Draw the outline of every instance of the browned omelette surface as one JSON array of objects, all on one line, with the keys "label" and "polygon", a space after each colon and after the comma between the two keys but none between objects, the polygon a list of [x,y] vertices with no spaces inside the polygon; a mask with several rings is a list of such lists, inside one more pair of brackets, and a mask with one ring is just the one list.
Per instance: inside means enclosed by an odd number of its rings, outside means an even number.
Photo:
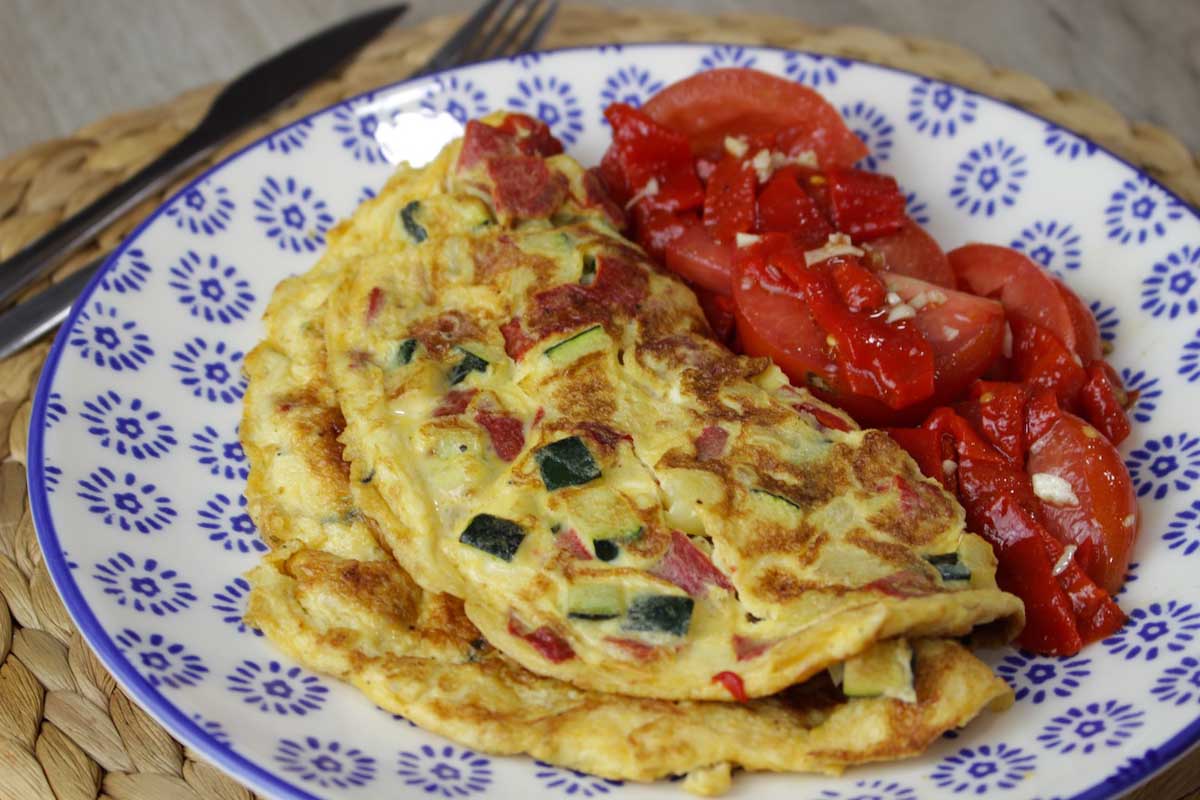
[{"label": "browned omelette surface", "polygon": [[[330,295],[324,319],[328,374],[347,424],[343,435],[356,502],[378,518],[390,513],[381,540],[421,587],[463,598],[467,615],[491,643],[527,668],[589,689],[662,698],[725,700],[773,694],[894,637],[960,637],[984,626],[1003,637],[1021,625],[1022,604],[995,586],[995,561],[987,544],[964,530],[961,508],[881,431],[861,431],[802,389],[792,388],[770,362],[733,355],[712,340],[693,294],[616,233],[587,176],[570,157],[529,155],[494,127],[472,122],[465,141],[451,144],[431,166],[393,181],[379,199],[361,209],[325,257],[344,278]],[[934,561],[959,564],[966,578],[947,579]],[[821,425],[813,413],[845,423],[846,431]]]}]

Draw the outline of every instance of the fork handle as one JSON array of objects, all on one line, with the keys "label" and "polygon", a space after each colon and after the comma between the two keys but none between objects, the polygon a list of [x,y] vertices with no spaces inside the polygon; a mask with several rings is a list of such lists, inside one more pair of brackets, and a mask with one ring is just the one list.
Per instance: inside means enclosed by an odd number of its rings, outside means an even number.
[{"label": "fork handle", "polygon": [[160,189],[186,169],[199,161],[212,148],[211,137],[197,128],[190,133],[141,170],[64,221],[51,231],[0,263],[0,306],[56,265],[67,255],[94,238],[97,234],[140,201]]}]

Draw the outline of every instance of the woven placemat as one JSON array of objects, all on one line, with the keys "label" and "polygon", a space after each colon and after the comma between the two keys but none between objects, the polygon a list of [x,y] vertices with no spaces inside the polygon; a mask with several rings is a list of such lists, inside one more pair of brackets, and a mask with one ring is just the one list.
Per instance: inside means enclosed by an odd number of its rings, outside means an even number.
[{"label": "woven placemat", "polygon": [[[24,464],[32,391],[49,346],[44,343],[0,363],[0,619],[0,800],[170,800],[247,800],[254,796],[179,744],[120,690],[75,629],[51,583],[38,548],[26,496]],[[676,12],[564,7],[544,43],[553,47],[620,41],[712,41],[779,46],[861,58],[956,82],[1037,112],[1108,147],[1165,183],[1194,205],[1200,206],[1200,163],[1176,138],[1152,125],[1129,122],[1103,101],[1079,92],[1053,89],[1027,74],[991,67],[970,52],[946,43],[854,27],[816,29],[794,19],[747,15],[708,17]],[[91,124],[67,138],[45,142],[0,160],[0,260],[7,257],[152,159],[185,133],[198,120],[220,86],[210,86],[186,93],[165,105],[119,114]],[[280,124],[374,86],[398,80],[424,61],[461,19],[446,16],[387,34],[338,74],[307,93],[299,103],[228,144],[209,161],[215,161]],[[1132,800],[1200,799],[1200,755],[1198,751],[1151,783],[1127,796]],[[161,201],[155,197],[125,216],[59,269],[52,280],[59,280],[114,245]]]}]

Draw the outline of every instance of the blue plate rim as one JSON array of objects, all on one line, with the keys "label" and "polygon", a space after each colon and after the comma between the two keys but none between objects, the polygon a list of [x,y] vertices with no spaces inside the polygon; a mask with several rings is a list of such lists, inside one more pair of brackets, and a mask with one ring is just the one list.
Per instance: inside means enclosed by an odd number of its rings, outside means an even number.
[{"label": "blue plate rim", "polygon": [[[179,197],[260,145],[269,137],[302,125],[332,109],[380,92],[428,83],[441,76],[466,68],[513,62],[515,58],[505,57],[447,69],[374,87],[311,112],[248,143],[203,171],[168,197],[123,239],[85,286],[56,335],[39,377],[31,411],[27,457],[27,486],[35,532],[52,582],[80,633],[124,691],[161,724],[237,780],[247,783],[252,789],[290,800],[321,800],[318,796],[290,783],[219,742],[146,681],[121,653],[84,599],[66,561],[51,517],[44,477],[45,416],[50,384],[67,343],[65,334],[73,328],[82,309],[88,305],[100,281],[133,242]],[[1174,199],[1198,221],[1200,210],[1153,176],[1110,149],[1047,118],[1007,100],[982,93],[955,81],[929,77],[913,71],[857,58],[767,45],[736,45],[763,51],[835,58],[921,80],[939,82],[1002,105],[1022,115],[1068,131],[1146,179]],[[1117,780],[1110,776],[1065,800],[1111,800],[1160,774],[1200,741],[1200,715],[1152,753],[1161,760],[1147,773]],[[718,41],[690,42],[663,41],[620,44],[621,51],[676,47],[694,49],[730,44]],[[584,45],[536,51],[537,56],[600,51],[605,45]]]}]

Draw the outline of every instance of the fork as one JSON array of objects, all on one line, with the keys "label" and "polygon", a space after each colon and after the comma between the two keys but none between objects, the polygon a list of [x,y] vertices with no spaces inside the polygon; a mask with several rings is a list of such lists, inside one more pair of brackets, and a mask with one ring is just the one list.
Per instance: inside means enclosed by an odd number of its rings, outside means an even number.
[{"label": "fork", "polygon": [[[527,51],[540,41],[558,9],[559,0],[489,0],[464,22],[422,67],[407,77],[413,79],[453,67]],[[0,360],[31,344],[65,319],[73,303],[108,257],[107,252],[71,275],[0,315]],[[19,280],[5,285],[3,264],[0,264],[0,296],[10,297],[46,271],[82,243],[74,237],[64,237],[58,247],[54,246],[55,230],[37,243],[48,252],[36,271],[19,276]]]}]

